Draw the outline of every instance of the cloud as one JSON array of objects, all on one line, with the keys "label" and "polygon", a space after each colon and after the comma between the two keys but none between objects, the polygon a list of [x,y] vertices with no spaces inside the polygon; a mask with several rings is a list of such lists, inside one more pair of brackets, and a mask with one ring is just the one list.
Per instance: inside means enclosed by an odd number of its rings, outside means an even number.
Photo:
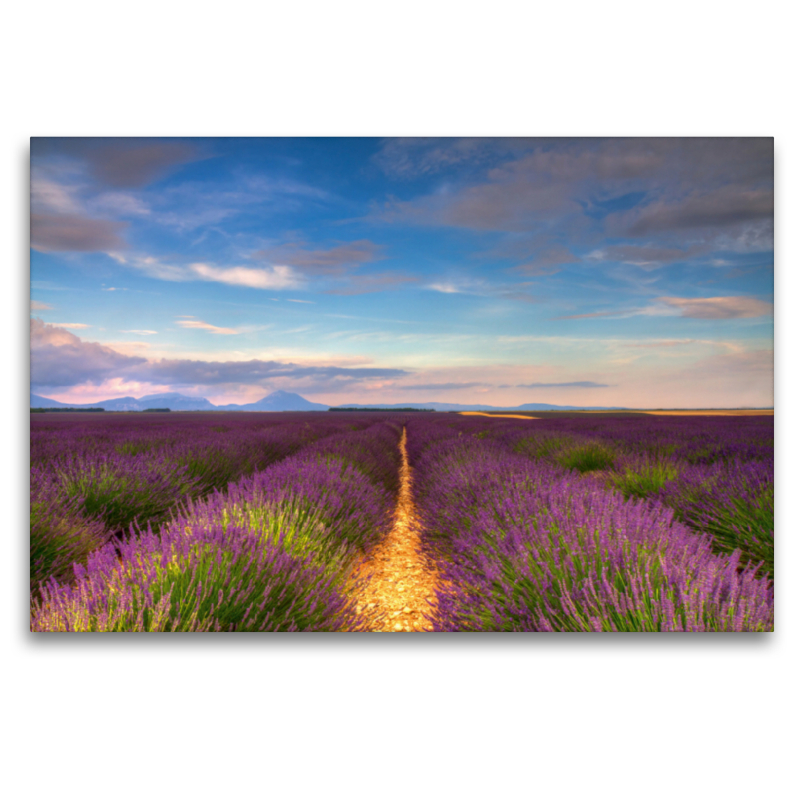
[{"label": "cloud", "polygon": [[480,382],[452,382],[450,383],[437,383],[425,384],[403,385],[398,385],[393,388],[400,390],[428,391],[453,390],[486,386],[487,384]]},{"label": "cloud", "polygon": [[74,196],[71,188],[41,177],[34,173],[31,180],[31,209],[38,212],[48,212],[56,214],[75,215],[82,213],[82,208]]},{"label": "cloud", "polygon": [[347,296],[378,292],[394,289],[405,284],[417,282],[418,278],[414,276],[399,272],[387,271],[385,272],[350,276],[345,286],[329,290],[327,294]]},{"label": "cloud", "polygon": [[539,298],[527,291],[527,287],[532,284],[526,282],[515,284],[492,284],[482,279],[464,278],[458,278],[440,281],[423,286],[422,288],[445,294],[460,294],[484,297],[489,297],[533,303],[539,302]]},{"label": "cloud", "polygon": [[150,330],[123,330],[119,332],[141,335],[155,335],[159,332]]},{"label": "cloud", "polygon": [[584,207],[577,199],[591,195],[588,186],[600,182],[621,192],[630,183],[655,172],[664,158],[650,140],[612,140],[603,141],[583,140],[514,140],[517,145],[526,145],[529,153],[488,170],[483,181],[446,189],[413,201],[390,200],[381,208],[374,209],[373,215],[388,222],[401,221],[414,224],[465,227],[470,229],[528,233],[564,215],[580,215]]},{"label": "cloud", "polygon": [[58,322],[56,323],[50,323],[55,326],[66,329],[85,329],[92,326],[87,324],[77,323],[68,323]]},{"label": "cloud", "polygon": [[70,387],[88,383],[99,384],[109,380],[134,381],[162,386],[179,386],[200,387],[223,386],[242,387],[287,386],[306,391],[338,391],[373,380],[401,378],[410,374],[406,369],[310,365],[254,359],[247,361],[212,361],[177,359],[148,360],[142,357],[124,355],[107,346],[84,341],[68,331],[33,318],[31,322],[31,385],[38,387]]},{"label": "cloud", "polygon": [[[478,231],[495,231],[513,235],[569,237],[572,244],[597,242],[604,227],[617,236],[644,236],[654,232],[665,237],[686,237],[688,231],[696,238],[719,241],[720,248],[756,249],[771,246],[770,231],[752,228],[771,223],[773,155],[772,139],[641,138],[637,139],[544,139],[513,140],[514,147],[482,173],[463,167],[458,182],[440,184],[434,192],[409,200],[390,199],[373,207],[369,218],[391,223],[458,227]],[[529,274],[537,274],[537,263],[532,261]]]},{"label": "cloud", "polygon": [[599,260],[614,261],[630,264],[646,269],[652,269],[691,257],[708,248],[698,247],[684,249],[669,247],[630,245],[614,245],[590,254],[591,258]]},{"label": "cloud", "polygon": [[64,251],[93,252],[124,249],[128,246],[120,234],[127,226],[126,222],[92,218],[76,215],[61,215],[32,213],[30,218],[31,232],[31,248],[44,252],[59,252]]},{"label": "cloud", "polygon": [[350,296],[383,291],[416,281],[416,277],[397,271],[390,271],[367,273],[359,272],[365,265],[385,258],[383,247],[369,240],[363,239],[350,242],[344,242],[328,248],[311,249],[298,243],[292,243],[256,251],[251,257],[270,261],[276,264],[288,265],[308,278],[327,278],[333,280],[333,286],[325,291],[329,295]]},{"label": "cloud", "polygon": [[31,300],[30,307],[32,311],[38,311],[53,310],[53,306],[34,300]]},{"label": "cloud", "polygon": [[189,265],[189,271],[203,280],[225,283],[231,285],[262,289],[274,289],[297,288],[302,282],[289,266],[275,266],[267,268],[234,267],[220,268],[201,263],[197,263]]},{"label": "cloud", "polygon": [[397,138],[384,141],[380,149],[372,158],[373,162],[386,174],[392,177],[404,179],[412,179],[424,175],[432,175],[456,166],[463,167],[495,160],[525,146],[525,140],[482,138]]},{"label": "cloud", "polygon": [[557,245],[540,251],[531,262],[513,267],[510,271],[530,276],[545,276],[555,274],[561,270],[559,266],[580,261],[567,248]]},{"label": "cloud", "polygon": [[145,186],[162,177],[178,166],[201,158],[197,145],[183,142],[142,140],[102,139],[84,139],[77,142],[91,174],[97,181],[113,188],[139,188]]},{"label": "cloud", "polygon": [[143,217],[151,214],[150,208],[140,199],[128,193],[116,192],[109,192],[98,195],[87,204],[92,212],[108,215],[127,217]]},{"label": "cloud", "polygon": [[36,317],[30,320],[31,364],[31,386],[69,386],[89,382],[100,382],[125,370],[146,363],[144,358],[124,355],[108,347],[95,343],[86,342],[61,327],[47,324]]},{"label": "cloud", "polygon": [[518,385],[514,388],[524,388],[528,389],[533,388],[609,388],[610,385],[598,383],[591,381],[580,381],[576,382],[552,383],[534,383]]},{"label": "cloud", "polygon": [[349,242],[343,242],[329,248],[312,250],[304,247],[299,243],[292,243],[256,251],[252,257],[256,259],[267,260],[274,264],[287,264],[309,274],[322,275],[340,275],[345,273],[347,269],[386,258],[382,253],[383,247],[365,239]]},{"label": "cloud", "polygon": [[751,297],[721,297],[699,298],[659,297],[657,300],[681,311],[681,316],[702,319],[723,319],[752,318],[771,315],[773,311],[773,304]]},{"label": "cloud", "polygon": [[264,290],[278,290],[292,288],[303,288],[303,279],[288,266],[277,266],[260,268],[239,266],[223,267],[198,262],[187,266],[164,263],[159,258],[152,256],[139,256],[125,257],[118,253],[109,253],[120,263],[136,269],[153,278],[173,282],[198,281],[207,281]]},{"label": "cloud", "polygon": [[261,360],[216,362],[188,360],[160,359],[132,370],[128,373],[137,379],[157,383],[198,386],[237,385],[262,385],[287,380],[307,391],[334,391],[369,380],[401,377],[410,374],[404,369],[394,369],[360,367],[356,368],[299,365],[294,363]]},{"label": "cloud", "polygon": [[709,192],[696,191],[676,202],[658,201],[635,213],[627,229],[628,235],[639,236],[657,232],[704,228],[717,228],[772,219],[774,207],[773,190],[764,188],[747,190],[740,187],[726,187]]},{"label": "cloud", "polygon": [[180,319],[175,322],[182,327],[188,329],[193,329],[206,330],[215,334],[226,335],[236,335],[240,333],[239,331],[229,328],[218,327],[202,321],[193,319]]}]

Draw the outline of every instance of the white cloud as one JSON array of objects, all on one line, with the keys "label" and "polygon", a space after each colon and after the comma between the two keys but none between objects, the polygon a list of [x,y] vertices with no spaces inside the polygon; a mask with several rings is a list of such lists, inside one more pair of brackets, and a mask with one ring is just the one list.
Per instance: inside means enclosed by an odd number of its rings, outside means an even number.
[{"label": "white cloud", "polygon": [[31,299],[31,307],[30,305],[32,311],[38,311],[53,310],[53,306],[37,301]]},{"label": "white cloud", "polygon": [[271,289],[294,288],[300,284],[299,276],[289,266],[274,266],[267,268],[234,267],[224,268],[215,267],[201,263],[191,264],[189,269],[196,275],[205,280],[213,281],[259,289]]},{"label": "white cloud", "polygon": [[31,185],[31,208],[39,212],[47,212],[61,214],[80,214],[82,210],[81,206],[73,197],[69,190],[63,185],[40,178],[33,178]]},{"label": "white cloud", "polygon": [[145,216],[150,214],[150,209],[138,198],[130,194],[119,192],[108,192],[100,195],[93,199],[87,206],[95,213],[124,216]]},{"label": "white cloud", "polygon": [[123,330],[119,332],[141,335],[154,335],[158,333],[157,331],[147,330]]},{"label": "white cloud", "polygon": [[220,267],[200,262],[185,266],[164,263],[159,258],[152,256],[137,256],[126,259],[114,252],[108,253],[119,262],[133,267],[151,277],[172,282],[196,281],[201,280],[259,289],[280,290],[302,286],[302,278],[289,266],[274,266],[262,268],[237,267]]},{"label": "white cloud", "polygon": [[452,283],[436,283],[434,284],[430,284],[424,288],[443,293],[451,294],[454,293],[464,293],[464,289]]},{"label": "white cloud", "polygon": [[85,329],[92,326],[87,324],[77,323],[64,323],[59,322],[50,324],[61,328],[70,329]]},{"label": "white cloud", "polygon": [[216,334],[225,335],[238,335],[240,332],[234,329],[215,326],[199,320],[193,319],[182,319],[177,321],[177,324],[186,329],[195,329],[206,330]]}]

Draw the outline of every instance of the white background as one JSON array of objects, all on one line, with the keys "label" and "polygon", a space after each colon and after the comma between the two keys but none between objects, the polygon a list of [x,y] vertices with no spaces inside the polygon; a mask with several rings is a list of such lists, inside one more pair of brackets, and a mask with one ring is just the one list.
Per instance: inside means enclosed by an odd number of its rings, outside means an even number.
[{"label": "white background", "polygon": [[[795,414],[798,183],[797,26],[786,4],[774,2],[571,2],[567,3],[379,2],[49,2],[5,6],[3,20],[2,266],[10,286],[0,294],[10,374],[3,389],[6,452],[2,466],[6,524],[3,556],[3,792],[10,798],[470,797],[611,798],[787,798],[794,795],[791,758],[797,757],[798,671],[797,560]],[[776,373],[778,505],[777,632],[771,635],[690,636],[486,635],[398,637],[324,635],[209,637],[33,637],[27,630],[28,181],[29,136],[61,135],[713,135],[776,136]]]}]

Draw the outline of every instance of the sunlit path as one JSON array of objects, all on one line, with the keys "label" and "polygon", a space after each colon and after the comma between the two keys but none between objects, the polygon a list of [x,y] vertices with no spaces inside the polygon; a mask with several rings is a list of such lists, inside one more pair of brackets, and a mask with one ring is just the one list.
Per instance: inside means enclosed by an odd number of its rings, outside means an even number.
[{"label": "sunlit path", "polygon": [[430,615],[435,607],[435,591],[439,576],[420,552],[419,529],[412,496],[412,476],[406,453],[406,432],[404,428],[400,444],[402,459],[398,500],[393,527],[385,538],[359,566],[359,574],[371,574],[371,578],[362,588],[357,598],[358,608],[367,620],[369,631],[401,632],[431,631],[431,625],[424,615]]}]

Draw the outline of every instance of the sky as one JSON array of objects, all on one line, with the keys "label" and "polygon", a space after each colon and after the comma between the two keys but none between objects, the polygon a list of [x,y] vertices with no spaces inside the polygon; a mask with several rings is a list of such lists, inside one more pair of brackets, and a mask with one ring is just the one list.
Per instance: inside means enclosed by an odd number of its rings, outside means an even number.
[{"label": "sky", "polygon": [[768,407],[773,405],[773,142],[772,138],[508,139],[249,138],[207,139],[31,139],[31,391],[62,402],[89,403],[122,396],[178,392],[220,404],[253,402],[279,388],[328,405],[352,403],[454,402],[513,406],[525,403],[642,408]]}]

